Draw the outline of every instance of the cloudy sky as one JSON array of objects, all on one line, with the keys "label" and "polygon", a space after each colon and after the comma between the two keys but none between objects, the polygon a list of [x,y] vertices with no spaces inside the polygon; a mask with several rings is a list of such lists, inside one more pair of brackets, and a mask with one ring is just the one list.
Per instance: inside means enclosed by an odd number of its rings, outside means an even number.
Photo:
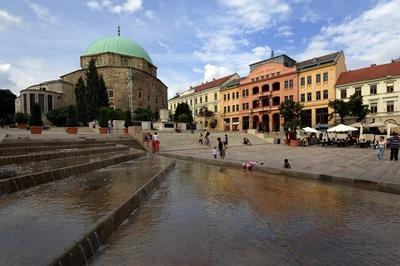
[{"label": "cloudy sky", "polygon": [[235,72],[243,76],[247,75],[249,64],[268,58],[272,49],[278,54],[285,53],[296,60],[306,59],[339,50],[344,50],[347,61],[348,68],[352,69],[369,65],[373,63],[382,64],[400,56],[400,0],[213,0],[71,0],[65,1],[43,0],[0,0],[0,88],[8,88],[16,93],[30,85],[47,80],[56,79],[61,75],[79,69],[79,57],[94,40],[103,37],[117,34],[117,25],[121,26],[121,35],[132,38],[147,50],[158,69],[159,78],[169,87],[169,98],[176,93],[187,89],[191,85]]}]

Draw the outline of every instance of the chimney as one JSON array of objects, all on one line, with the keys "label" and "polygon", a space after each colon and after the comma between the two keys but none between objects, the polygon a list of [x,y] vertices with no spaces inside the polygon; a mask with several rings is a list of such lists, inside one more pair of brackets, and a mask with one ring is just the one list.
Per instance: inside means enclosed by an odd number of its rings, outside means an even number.
[{"label": "chimney", "polygon": [[271,50],[271,57],[269,58],[273,58],[274,56],[274,50]]},{"label": "chimney", "polygon": [[376,64],[372,64],[369,66],[373,67],[377,65]]}]

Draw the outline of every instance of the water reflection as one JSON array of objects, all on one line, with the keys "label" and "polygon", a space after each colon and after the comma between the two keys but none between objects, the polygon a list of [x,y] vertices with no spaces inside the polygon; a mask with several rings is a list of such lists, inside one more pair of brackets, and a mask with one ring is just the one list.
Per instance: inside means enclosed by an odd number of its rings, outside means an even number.
[{"label": "water reflection", "polygon": [[400,235],[400,197],[397,195],[357,189],[352,187],[315,182],[278,176],[250,173],[201,164],[180,162],[156,193],[130,218],[128,223],[119,229],[114,238],[92,263],[98,265],[261,265],[279,264],[344,265],[378,264],[393,265],[400,260],[400,246],[398,242]]},{"label": "water reflection", "polygon": [[0,265],[43,265],[49,263],[53,257],[61,254],[65,248],[73,243],[97,221],[125,200],[151,177],[167,165],[170,160],[161,158],[144,158],[100,170],[65,179],[52,183],[46,184],[9,195],[0,197],[0,254]]}]

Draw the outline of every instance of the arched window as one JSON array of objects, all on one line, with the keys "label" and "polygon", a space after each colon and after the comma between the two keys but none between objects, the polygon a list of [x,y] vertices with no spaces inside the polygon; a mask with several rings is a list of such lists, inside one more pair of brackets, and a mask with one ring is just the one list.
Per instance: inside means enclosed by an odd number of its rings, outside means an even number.
[{"label": "arched window", "polygon": [[268,92],[269,90],[269,84],[264,84],[262,87],[262,92]]},{"label": "arched window", "polygon": [[255,95],[259,93],[259,87],[253,87],[252,91],[253,95]]},{"label": "arched window", "polygon": [[280,82],[276,82],[274,83],[273,83],[272,87],[273,91],[276,91],[280,90]]},{"label": "arched window", "polygon": [[280,97],[278,96],[274,97],[273,96],[272,102],[273,106],[281,105],[280,104]]}]

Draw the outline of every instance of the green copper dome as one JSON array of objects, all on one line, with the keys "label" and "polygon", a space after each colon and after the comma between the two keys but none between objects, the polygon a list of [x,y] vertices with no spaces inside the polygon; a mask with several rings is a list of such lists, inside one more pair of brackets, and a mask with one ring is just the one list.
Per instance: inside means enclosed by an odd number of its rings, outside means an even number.
[{"label": "green copper dome", "polygon": [[142,58],[152,64],[152,60],[146,51],[138,44],[132,40],[128,38],[119,36],[115,36],[113,37],[106,37],[99,39],[91,44],[85,51],[83,55],[84,56],[92,55],[96,54],[109,52],[124,55],[132,56]]}]

